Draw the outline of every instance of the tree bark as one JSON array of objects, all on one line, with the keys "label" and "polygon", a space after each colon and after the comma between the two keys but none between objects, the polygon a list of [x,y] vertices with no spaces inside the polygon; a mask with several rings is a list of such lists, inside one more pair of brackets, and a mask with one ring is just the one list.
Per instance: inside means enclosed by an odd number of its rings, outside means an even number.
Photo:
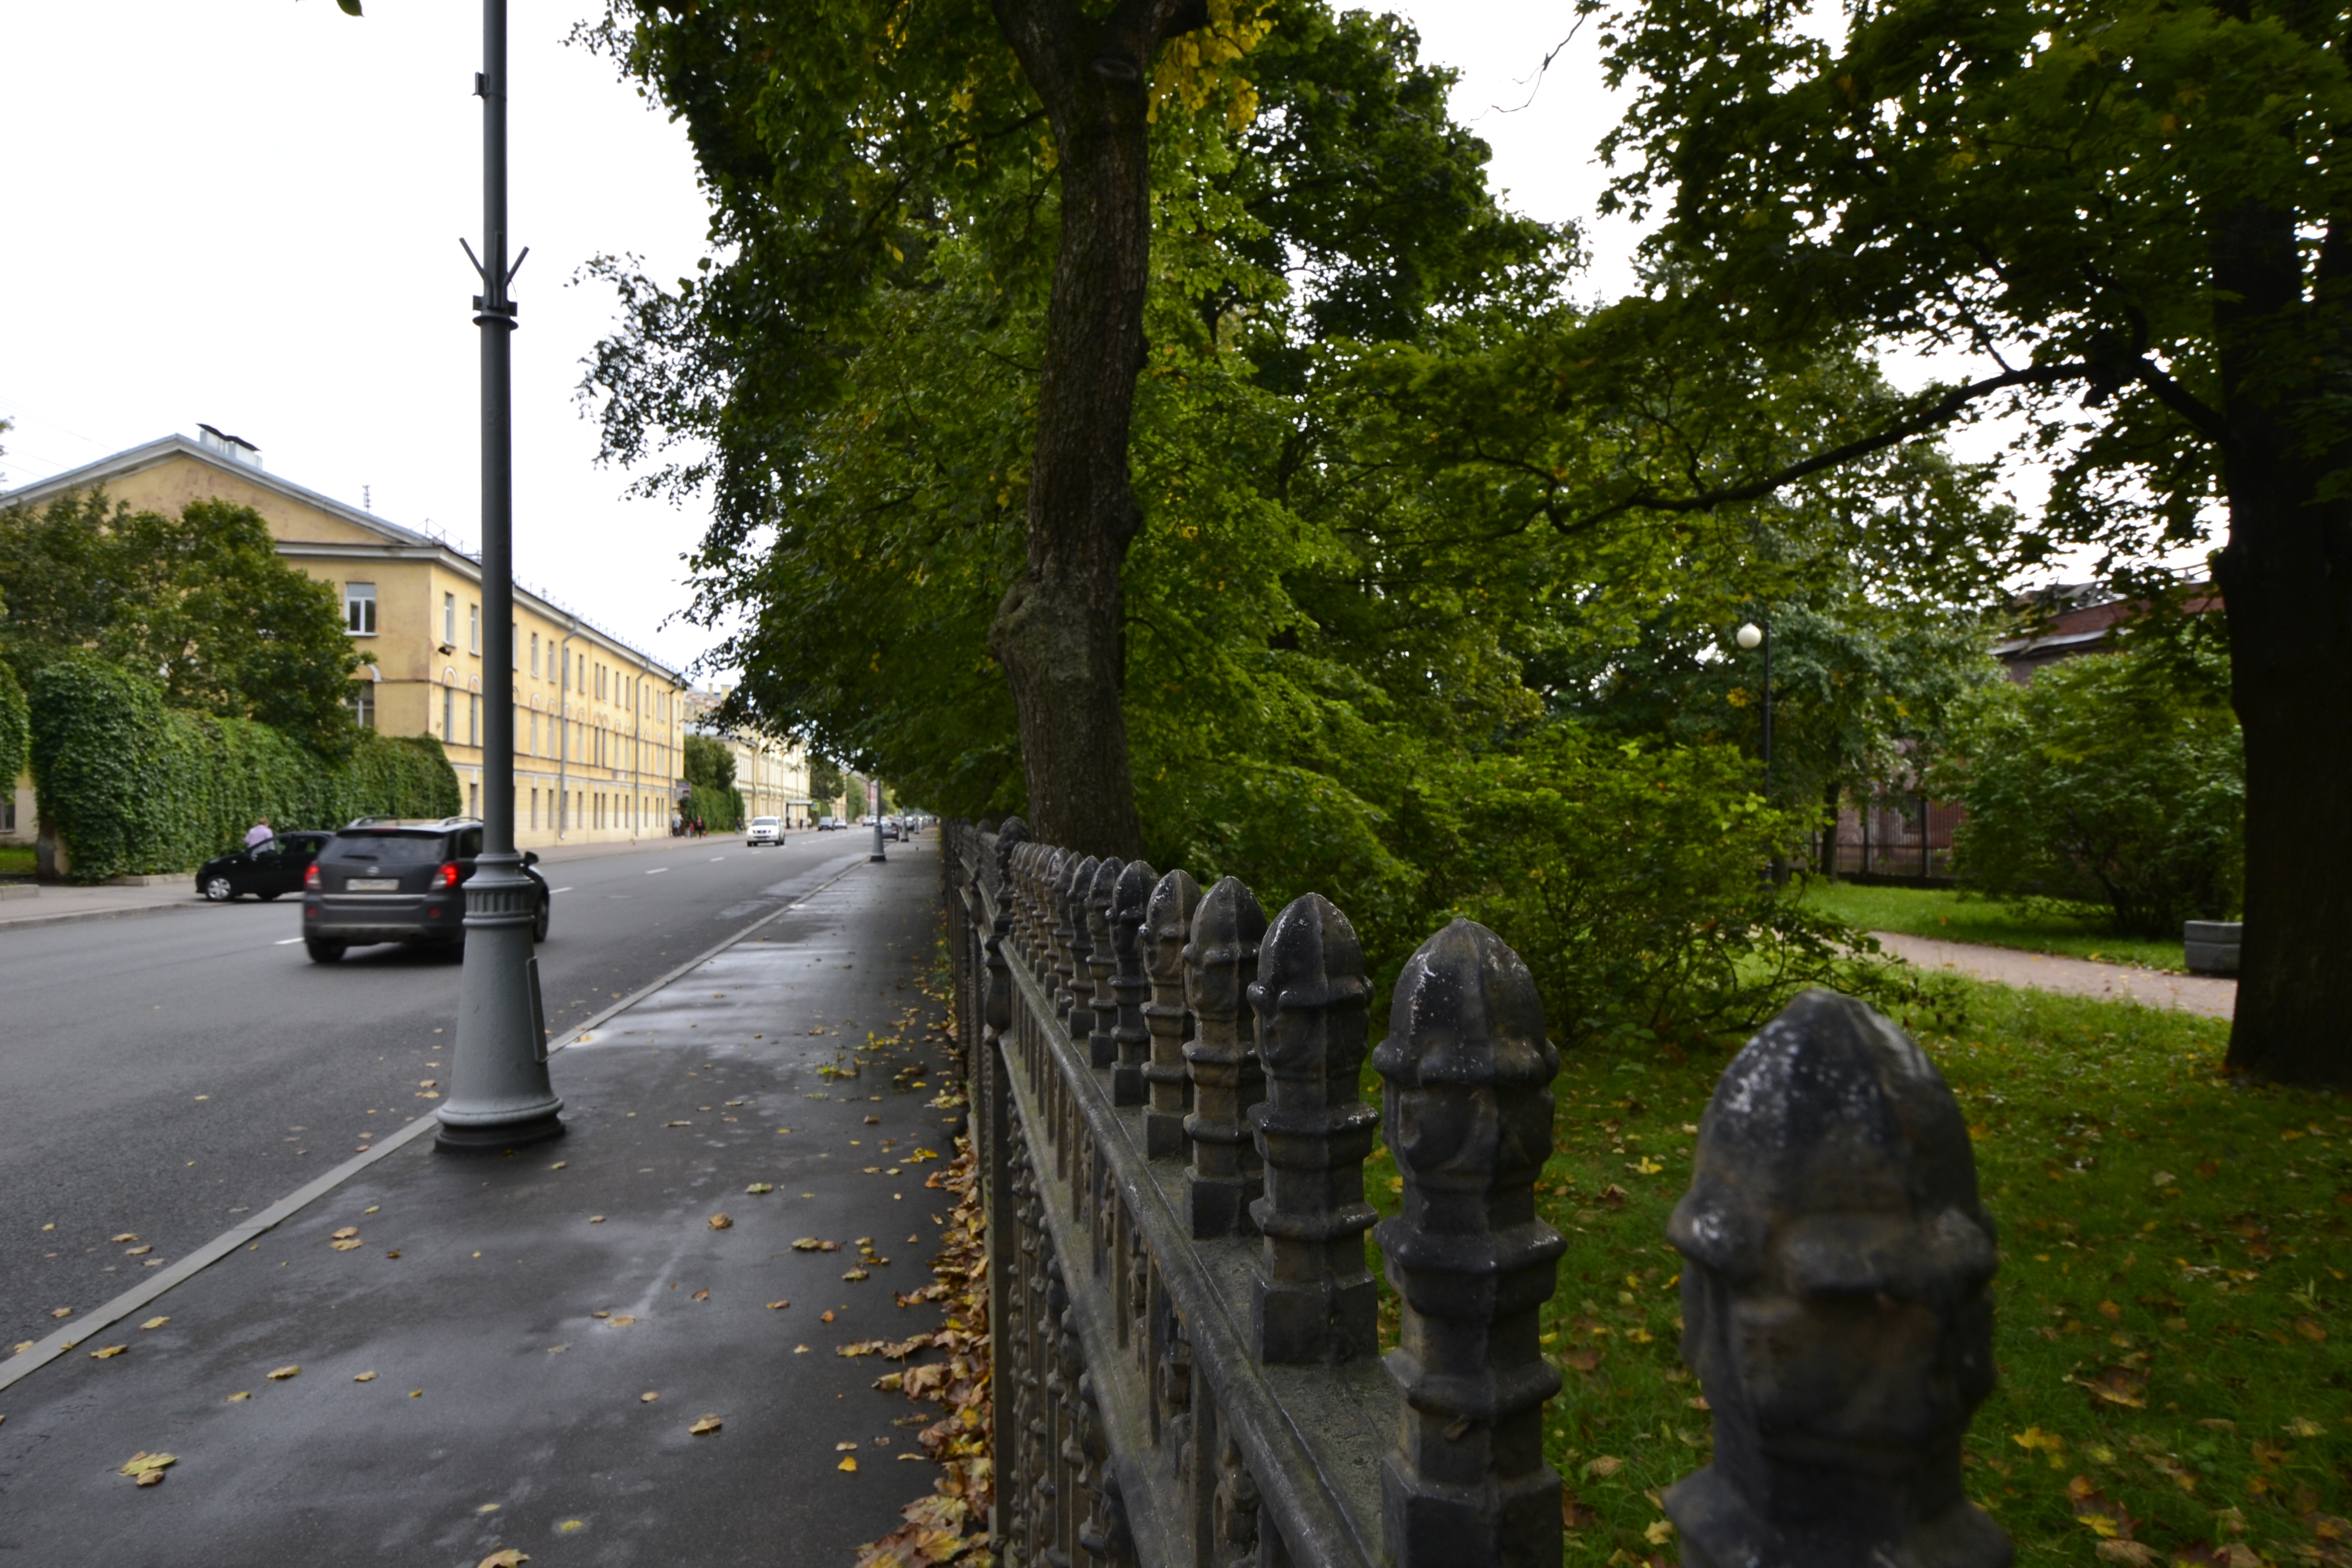
[{"label": "tree bark", "polygon": [[1055,144],[1061,199],[1059,247],[1049,304],[1027,507],[1027,566],[1002,600],[989,638],[1013,696],[1034,836],[1088,853],[1137,858],[1143,849],[1124,724],[1121,567],[1141,519],[1130,485],[1129,443],[1136,382],[1144,361],[1143,314],[1150,263],[1149,90],[1152,61],[1164,39],[1209,21],[1202,0],[1124,0],[1100,20],[1085,17],[1075,0],[994,0],[998,21],[1045,108]]},{"label": "tree bark", "polygon": [[2267,386],[2263,398],[2231,396],[2224,458],[2231,532],[2215,564],[2231,631],[2232,700],[2244,739],[2247,786],[2244,936],[2229,1066],[2262,1078],[2297,1084],[2352,1087],[2352,505],[2320,496],[2323,478],[2347,461],[2343,447],[2314,449],[2311,433],[2333,422],[2324,406],[2329,377],[2344,374],[2343,346],[2306,304],[2293,216],[2249,202],[2223,215],[2212,240],[2223,386]]}]

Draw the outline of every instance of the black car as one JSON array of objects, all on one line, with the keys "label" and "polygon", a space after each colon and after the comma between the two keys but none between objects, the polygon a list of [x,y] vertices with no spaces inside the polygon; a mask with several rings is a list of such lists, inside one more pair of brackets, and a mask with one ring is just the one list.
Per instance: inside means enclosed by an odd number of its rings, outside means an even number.
[{"label": "black car", "polygon": [[290,832],[207,861],[196,873],[195,885],[199,896],[213,901],[226,901],[248,895],[267,900],[303,889],[307,872],[320,849],[334,835],[323,832]]},{"label": "black car", "polygon": [[[303,933],[308,952],[315,963],[337,963],[349,946],[394,942],[458,945],[464,942],[465,899],[461,885],[474,874],[484,831],[478,818],[449,818],[429,823],[363,818],[341,831],[320,850],[305,880]],[[533,941],[545,939],[549,927],[551,899],[546,881],[535,868],[536,854],[524,852],[524,873],[537,887]]]}]

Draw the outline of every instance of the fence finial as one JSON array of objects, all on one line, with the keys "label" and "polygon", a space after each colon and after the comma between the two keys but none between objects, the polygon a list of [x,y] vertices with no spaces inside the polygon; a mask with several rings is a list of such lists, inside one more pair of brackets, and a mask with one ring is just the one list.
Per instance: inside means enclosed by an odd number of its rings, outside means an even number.
[{"label": "fence finial", "polygon": [[1113,1104],[1121,1106],[1142,1105],[1146,1098],[1144,1066],[1150,1037],[1144,1016],[1144,1002],[1151,987],[1145,970],[1142,931],[1157,873],[1145,862],[1139,860],[1128,862],[1118,877],[1108,916],[1114,966],[1112,988],[1117,1005],[1117,1023],[1112,1031],[1116,1058],[1113,1077]]},{"label": "fence finial", "polygon": [[1185,1184],[1185,1215],[1190,1234],[1199,1239],[1230,1235],[1247,1228],[1249,1205],[1258,1194],[1262,1181],[1245,1118],[1248,1109],[1264,1096],[1264,1080],[1253,1041],[1242,1024],[1247,987],[1254,982],[1265,919],[1256,899],[1238,879],[1228,876],[1204,894],[1193,916],[1190,940],[1183,952],[1188,998],[1196,1024],[1197,1037],[1182,1048],[1194,1087],[1194,1109],[1184,1123],[1193,1156]]},{"label": "fence finial", "polygon": [[1538,1348],[1539,1305],[1553,1293],[1562,1237],[1535,1216],[1532,1187],[1551,1150],[1553,1098],[1548,1086],[1559,1068],[1532,977],[1518,957],[1489,929],[1459,918],[1423,944],[1406,963],[1393,992],[1389,1032],[1372,1056],[1385,1084],[1384,1117],[1402,1182],[1402,1213],[1376,1228],[1388,1277],[1403,1300],[1401,1347],[1385,1363],[1406,1401],[1398,1446],[1382,1462],[1383,1531],[1399,1568],[1557,1565],[1563,1548],[1559,1480],[1542,1458],[1542,1404],[1559,1388],[1559,1376]]},{"label": "fence finial", "polygon": [[1079,977],[1088,975],[1087,960],[1092,944],[1083,904],[1099,861],[1094,857],[1072,857],[1066,866],[1064,879],[1054,890],[1059,943],[1056,963],[1056,1011],[1075,1038],[1083,1038],[1091,1026],[1091,1008],[1087,998],[1091,990],[1090,979],[1082,983]]},{"label": "fence finial", "polygon": [[1373,1354],[1377,1347],[1377,1291],[1366,1266],[1363,1236],[1378,1216],[1364,1198],[1362,1163],[1371,1148],[1378,1113],[1362,1100],[1358,1085],[1367,1045],[1369,989],[1360,942],[1343,913],[1319,894],[1307,894],[1283,909],[1261,942],[1257,981],[1248,988],[1269,1099],[1248,1111],[1265,1173],[1265,1192],[1251,1211],[1265,1241],[1252,1289],[1252,1333],[1255,1354],[1267,1363],[1336,1363]]},{"label": "fence finial", "polygon": [[[1998,1262],[1994,1225],[1980,1205],[1966,1120],[1937,1068],[1906,1035],[1864,1003],[1821,989],[1802,993],[1749,1041],[1723,1074],[1701,1126],[1692,1184],[1671,1217],[1666,1236],[1683,1255],[1684,1358],[1698,1374],[1714,1414],[1715,1462],[1667,1489],[1664,1505],[1682,1541],[1685,1568],[1811,1568],[1811,1564],[1922,1563],[1942,1568],[2006,1568],[2012,1552],[2004,1532],[1963,1494],[1960,1444],[1974,1411],[1994,1386],[1990,1285]],[[1774,1355],[1768,1363],[1740,1354],[1744,1324],[1770,1321]]]},{"label": "fence finial", "polygon": [[1087,1043],[1090,1066],[1102,1068],[1111,1068],[1117,1059],[1113,1032],[1117,1017],[1116,997],[1111,982],[1117,962],[1110,915],[1124,863],[1108,856],[1099,861],[1083,897],[1088,936],[1088,958],[1085,970],[1075,978],[1079,997],[1089,1006],[1091,1022]]},{"label": "fence finial", "polygon": [[1183,951],[1202,893],[1192,877],[1180,868],[1166,873],[1152,889],[1140,938],[1151,983],[1151,1000],[1142,1010],[1151,1040],[1150,1059],[1141,1071],[1149,1088],[1150,1102],[1145,1114],[1146,1152],[1150,1158],[1186,1158],[1188,1152],[1183,1124],[1191,1107],[1191,1080],[1181,1050],[1191,1033],[1192,1016],[1185,997]]}]

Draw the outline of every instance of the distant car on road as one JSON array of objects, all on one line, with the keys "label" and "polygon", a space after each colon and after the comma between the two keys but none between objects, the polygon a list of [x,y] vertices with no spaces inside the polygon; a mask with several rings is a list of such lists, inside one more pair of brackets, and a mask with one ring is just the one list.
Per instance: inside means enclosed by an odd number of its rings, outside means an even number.
[{"label": "distant car on road", "polygon": [[818,818],[815,830],[822,831],[845,830],[848,825],[845,820],[836,816],[827,816]]},{"label": "distant car on road", "polygon": [[[339,962],[348,946],[396,942],[462,947],[465,897],[461,886],[474,875],[484,833],[478,818],[453,817],[430,822],[363,817],[337,833],[319,853],[305,879],[303,934],[310,958],[322,963]],[[524,874],[536,887],[533,941],[545,940],[552,898],[545,879],[536,869],[537,854],[524,852]]]},{"label": "distant car on road", "polygon": [[752,817],[745,829],[745,842],[747,848],[766,845],[776,846],[784,843],[784,830],[780,818],[771,816]]},{"label": "distant car on road", "polygon": [[195,886],[199,896],[213,901],[226,901],[249,895],[267,900],[303,889],[305,875],[322,846],[334,837],[329,832],[289,832],[209,860],[196,872]]}]

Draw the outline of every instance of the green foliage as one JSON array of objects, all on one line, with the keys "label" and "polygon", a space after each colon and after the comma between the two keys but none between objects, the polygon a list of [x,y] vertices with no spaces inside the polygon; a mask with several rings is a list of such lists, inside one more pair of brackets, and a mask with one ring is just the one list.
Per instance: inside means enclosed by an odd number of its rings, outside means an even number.
[{"label": "green foliage", "polygon": [[1929,781],[1937,793],[1967,807],[1969,816],[1955,835],[1955,869],[1963,881],[1988,891],[2105,904],[2117,932],[2153,938],[2177,934],[2184,918],[2223,919],[2236,907],[2243,868],[2244,763],[2237,721],[2211,694],[2227,682],[2214,671],[2185,692],[2164,662],[2147,653],[2126,651],[2067,660],[2045,668],[2026,687],[2001,683],[1979,692],[1957,724],[1953,752]]},{"label": "green foliage", "polygon": [[731,787],[736,778],[736,765],[733,754],[722,741],[713,736],[688,733],[683,743],[683,776],[692,785],[720,793]]},{"label": "green foliage", "polygon": [[27,764],[29,756],[30,725],[27,698],[13,669],[4,661],[0,661],[0,789],[11,789]]},{"label": "green foliage", "polygon": [[2177,928],[2166,938],[2144,939],[2113,934],[2109,912],[2104,905],[2074,905],[2054,900],[1996,899],[1965,889],[1863,884],[1810,879],[1802,894],[1808,904],[1859,930],[1902,934],[2126,964],[2177,973],[2186,972],[2183,944]]},{"label": "green foliage", "polygon": [[741,794],[730,787],[698,783],[692,786],[682,813],[688,821],[700,820],[709,832],[719,833],[733,832],[743,825],[744,808]]},{"label": "green foliage", "polygon": [[348,709],[350,672],[358,666],[332,585],[315,580],[278,555],[265,521],[254,510],[208,500],[191,502],[174,518],[108,505],[101,490],[66,495],[37,510],[21,506],[0,511],[0,591],[6,607],[0,624],[0,653],[24,678],[68,650],[88,650],[128,669],[154,673],[169,706],[261,721],[331,755],[345,755],[357,737]]},{"label": "green foliage", "polygon": [[818,809],[818,815],[832,815],[847,787],[847,782],[837,766],[826,759],[812,757],[809,763],[809,786],[812,802]]},{"label": "green foliage", "polygon": [[266,816],[281,829],[337,827],[359,815],[442,816],[460,809],[459,786],[438,742],[431,737],[389,738],[361,731],[341,761],[332,761],[260,722],[169,708],[158,685],[86,653],[69,652],[51,659],[35,675],[30,692],[33,768],[46,826],[59,831],[68,850],[70,879],[89,884],[121,874],[183,872],[236,846],[254,820]]}]

